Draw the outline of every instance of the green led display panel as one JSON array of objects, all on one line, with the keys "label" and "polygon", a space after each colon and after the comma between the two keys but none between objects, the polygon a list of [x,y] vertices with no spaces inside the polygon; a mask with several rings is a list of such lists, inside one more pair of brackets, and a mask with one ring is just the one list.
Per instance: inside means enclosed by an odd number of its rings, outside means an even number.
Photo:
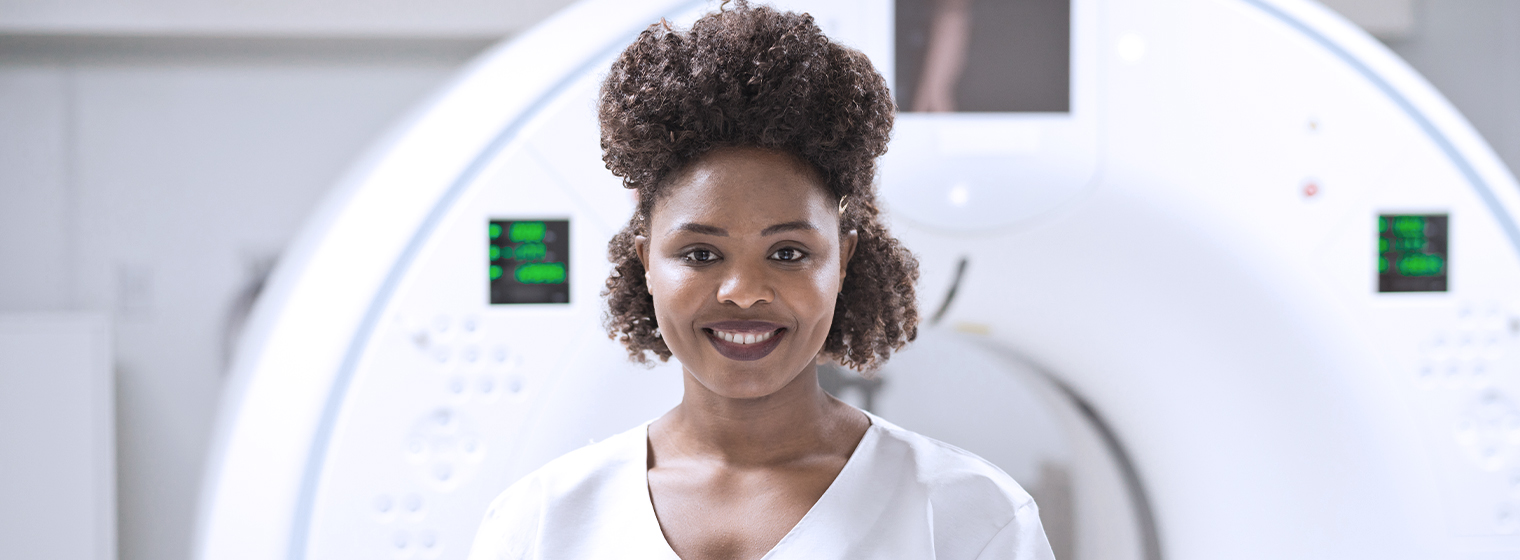
[{"label": "green led display panel", "polygon": [[1380,215],[1378,219],[1378,292],[1446,292],[1448,283],[1448,215]]},{"label": "green led display panel", "polygon": [[491,304],[568,303],[570,294],[569,273],[569,220],[508,220],[492,219],[488,223],[489,253],[488,272]]}]

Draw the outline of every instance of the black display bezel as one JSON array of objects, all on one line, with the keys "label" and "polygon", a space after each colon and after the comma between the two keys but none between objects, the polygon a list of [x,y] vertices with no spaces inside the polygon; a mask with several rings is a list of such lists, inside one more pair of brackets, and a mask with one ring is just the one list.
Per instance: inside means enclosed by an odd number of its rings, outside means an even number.
[{"label": "black display bezel", "polygon": [[[489,300],[492,305],[523,304],[568,304],[570,300],[570,228],[568,219],[492,219],[487,223]],[[536,238],[530,234],[535,231],[542,231]],[[520,238],[514,240],[514,232],[518,233]]]},{"label": "black display bezel", "polygon": [[1377,273],[1379,293],[1421,292],[1448,292],[1449,258],[1449,216],[1444,214],[1379,214],[1377,223],[1378,235]]}]

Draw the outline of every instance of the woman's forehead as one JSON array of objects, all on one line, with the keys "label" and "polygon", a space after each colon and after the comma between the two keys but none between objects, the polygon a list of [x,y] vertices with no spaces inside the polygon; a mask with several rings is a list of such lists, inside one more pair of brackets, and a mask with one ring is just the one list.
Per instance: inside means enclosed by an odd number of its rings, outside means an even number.
[{"label": "woman's forehead", "polygon": [[799,159],[783,152],[756,148],[727,148],[706,154],[684,169],[664,187],[652,212],[652,221],[660,233],[670,233],[691,223],[755,233],[780,224],[804,222],[821,231],[838,225],[831,197],[818,173]]}]

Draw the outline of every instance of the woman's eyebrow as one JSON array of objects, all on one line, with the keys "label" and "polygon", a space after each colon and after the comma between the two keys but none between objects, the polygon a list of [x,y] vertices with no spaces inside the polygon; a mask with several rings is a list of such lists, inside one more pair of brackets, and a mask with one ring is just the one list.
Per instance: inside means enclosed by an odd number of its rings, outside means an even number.
[{"label": "woman's eyebrow", "polygon": [[685,222],[672,229],[672,233],[684,231],[723,237],[727,237],[729,233],[725,229],[710,225],[690,222]]},{"label": "woman's eyebrow", "polygon": [[798,220],[769,226],[761,231],[761,235],[764,236],[791,231],[816,231],[819,229],[808,221]]},{"label": "woman's eyebrow", "polygon": [[[762,237],[790,231],[818,231],[817,227],[805,220],[799,220],[774,225],[767,227],[761,231]],[[677,225],[671,232],[689,232],[724,237],[728,236],[727,230],[715,226],[692,222],[688,222]]]}]

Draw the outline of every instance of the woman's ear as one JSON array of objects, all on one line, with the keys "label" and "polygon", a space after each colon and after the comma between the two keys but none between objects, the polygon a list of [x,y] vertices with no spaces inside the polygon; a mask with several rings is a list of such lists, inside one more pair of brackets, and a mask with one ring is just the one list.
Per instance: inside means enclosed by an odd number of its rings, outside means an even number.
[{"label": "woman's ear", "polygon": [[840,254],[841,258],[840,263],[840,270],[841,292],[849,261],[850,263],[858,243],[858,231],[851,229],[841,240]]},{"label": "woman's ear", "polygon": [[644,269],[647,271],[649,262],[648,257],[649,241],[647,237],[642,235],[634,235],[634,249],[639,260]]},{"label": "woman's ear", "polygon": [[648,257],[649,245],[649,241],[647,237],[642,235],[635,235],[633,244],[635,252],[644,270],[644,280],[646,284],[646,290],[652,295],[649,285],[649,269],[648,265],[649,261]]}]

